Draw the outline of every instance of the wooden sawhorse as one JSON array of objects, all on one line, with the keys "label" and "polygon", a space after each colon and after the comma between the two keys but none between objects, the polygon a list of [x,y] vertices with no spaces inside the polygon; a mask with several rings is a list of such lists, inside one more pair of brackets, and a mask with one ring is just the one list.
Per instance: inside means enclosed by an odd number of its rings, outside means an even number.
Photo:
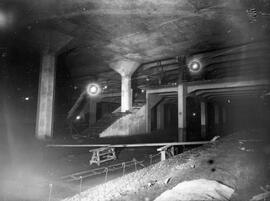
[{"label": "wooden sawhorse", "polygon": [[114,160],[116,159],[115,148],[109,147],[101,147],[101,148],[89,150],[89,152],[92,152],[92,156],[90,161],[89,162],[91,166],[94,162],[95,163],[99,166],[102,163],[110,160]]}]

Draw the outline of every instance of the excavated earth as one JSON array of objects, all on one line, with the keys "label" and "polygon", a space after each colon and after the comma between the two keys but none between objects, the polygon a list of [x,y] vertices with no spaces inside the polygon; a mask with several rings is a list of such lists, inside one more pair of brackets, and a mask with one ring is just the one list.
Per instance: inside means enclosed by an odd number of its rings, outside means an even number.
[{"label": "excavated earth", "polygon": [[212,144],[205,145],[182,153],[171,158],[140,170],[110,181],[101,185],[96,186],[72,197],[64,199],[64,201],[107,201],[111,200],[118,201],[135,201],[139,200],[148,201],[153,200],[167,190],[171,189],[181,182],[199,179],[207,179],[217,181],[234,189],[234,193],[231,198],[232,201],[245,201],[249,200],[255,195],[263,193],[262,187],[270,184],[270,149],[269,132],[265,131],[254,130],[248,131],[236,132],[220,138]]}]

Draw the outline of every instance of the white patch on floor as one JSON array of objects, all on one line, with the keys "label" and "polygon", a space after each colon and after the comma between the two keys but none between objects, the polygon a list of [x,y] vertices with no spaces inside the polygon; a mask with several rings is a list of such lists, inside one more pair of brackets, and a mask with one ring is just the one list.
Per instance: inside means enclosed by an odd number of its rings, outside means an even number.
[{"label": "white patch on floor", "polygon": [[234,193],[234,189],[231,188],[216,181],[203,179],[199,179],[197,180],[185,181],[180,183],[176,186],[170,190],[167,190],[154,200],[155,201],[179,201],[183,200],[187,201],[204,200],[214,200],[225,201],[229,200],[233,193]]}]

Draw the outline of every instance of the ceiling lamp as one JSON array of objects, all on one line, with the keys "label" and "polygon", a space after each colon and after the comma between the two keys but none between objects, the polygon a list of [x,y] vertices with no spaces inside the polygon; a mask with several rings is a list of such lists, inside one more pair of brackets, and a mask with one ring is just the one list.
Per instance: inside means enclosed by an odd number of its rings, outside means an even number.
[{"label": "ceiling lamp", "polygon": [[96,96],[100,94],[101,90],[100,86],[96,83],[91,83],[87,85],[86,90],[86,91],[89,96]]},{"label": "ceiling lamp", "polygon": [[193,60],[189,61],[188,66],[188,68],[191,73],[198,73],[202,70],[202,66],[201,62],[197,59],[191,59]]}]

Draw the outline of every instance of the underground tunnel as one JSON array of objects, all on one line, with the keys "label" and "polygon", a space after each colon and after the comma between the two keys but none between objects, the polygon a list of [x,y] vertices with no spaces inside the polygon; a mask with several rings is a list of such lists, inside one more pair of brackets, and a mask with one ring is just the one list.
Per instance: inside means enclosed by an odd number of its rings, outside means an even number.
[{"label": "underground tunnel", "polygon": [[270,200],[270,124],[270,45],[270,2],[266,0],[169,0],[163,1],[143,0],[139,1],[127,0],[1,0],[0,5],[0,201],[36,201],[131,200],[158,201],[187,200],[241,200],[245,201]]}]

